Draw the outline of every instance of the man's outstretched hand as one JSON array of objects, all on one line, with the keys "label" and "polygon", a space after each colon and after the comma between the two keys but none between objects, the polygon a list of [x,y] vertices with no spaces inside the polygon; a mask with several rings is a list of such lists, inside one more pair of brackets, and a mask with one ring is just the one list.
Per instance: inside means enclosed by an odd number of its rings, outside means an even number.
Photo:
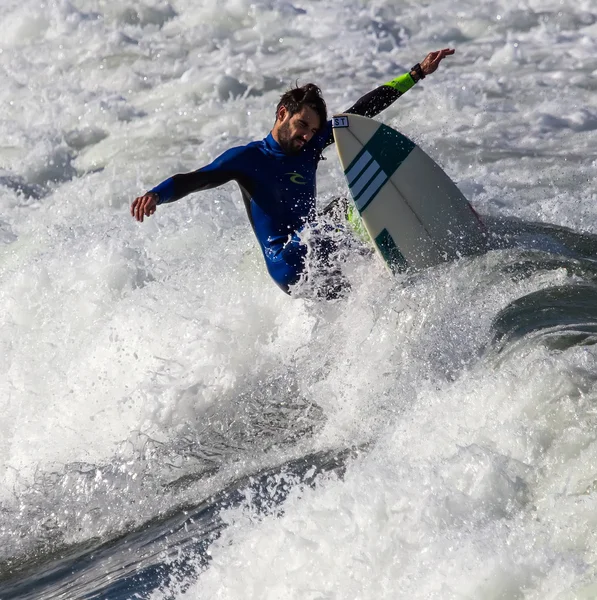
[{"label": "man's outstretched hand", "polygon": [[131,215],[138,221],[142,222],[145,216],[149,217],[155,213],[157,206],[157,194],[149,192],[135,199],[131,206]]},{"label": "man's outstretched hand", "polygon": [[430,74],[436,71],[441,61],[446,57],[454,54],[456,50],[448,48],[443,49],[429,53],[420,64],[422,70],[425,76]]}]

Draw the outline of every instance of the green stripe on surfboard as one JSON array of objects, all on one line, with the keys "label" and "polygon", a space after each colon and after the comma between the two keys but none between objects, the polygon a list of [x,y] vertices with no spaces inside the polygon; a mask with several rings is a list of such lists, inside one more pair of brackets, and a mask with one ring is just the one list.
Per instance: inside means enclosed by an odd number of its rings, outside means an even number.
[{"label": "green stripe on surfboard", "polygon": [[381,233],[375,238],[375,242],[387,265],[391,268],[392,272],[397,273],[404,272],[408,267],[408,263],[405,258],[396,245],[393,239],[387,230],[383,229]]},{"label": "green stripe on surfboard", "polygon": [[368,195],[365,203],[359,203],[359,199],[366,193],[367,186],[379,176],[380,170],[386,175],[385,179],[389,179],[416,146],[413,142],[398,132],[382,124],[345,170],[351,192],[361,213],[375,196],[377,191],[372,195]]}]

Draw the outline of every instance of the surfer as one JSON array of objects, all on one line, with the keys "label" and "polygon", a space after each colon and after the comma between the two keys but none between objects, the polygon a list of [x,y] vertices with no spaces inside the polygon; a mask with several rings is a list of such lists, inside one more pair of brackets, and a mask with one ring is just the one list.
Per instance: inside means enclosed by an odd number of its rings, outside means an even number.
[{"label": "surfer", "polygon": [[[313,82],[290,90],[283,94],[276,108],[276,119],[272,130],[265,139],[227,150],[210,164],[190,173],[174,175],[133,201],[130,214],[139,222],[155,213],[157,206],[175,201],[193,192],[210,189],[234,180],[239,185],[249,219],[261,248],[269,274],[283,291],[290,294],[292,286],[306,276],[306,258],[310,248],[316,262],[328,269],[316,290],[317,295],[329,298],[337,297],[343,284],[339,271],[331,264],[330,257],[337,248],[329,227],[316,225],[316,170],[324,149],[334,141],[331,122],[327,120],[327,108],[319,88]],[[345,112],[370,117],[379,114],[424,77],[434,72],[445,57],[454,54],[454,49],[447,48],[430,53],[408,72],[380,86],[362,97]],[[309,244],[303,239],[309,227]]]}]

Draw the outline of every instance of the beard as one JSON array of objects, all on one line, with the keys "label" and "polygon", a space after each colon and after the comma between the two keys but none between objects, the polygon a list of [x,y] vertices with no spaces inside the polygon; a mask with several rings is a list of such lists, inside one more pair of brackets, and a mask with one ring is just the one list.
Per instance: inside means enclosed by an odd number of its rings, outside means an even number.
[{"label": "beard", "polygon": [[285,153],[291,155],[297,155],[302,149],[304,145],[303,140],[298,136],[292,137],[290,130],[290,125],[288,122],[281,125],[278,131],[279,144]]}]

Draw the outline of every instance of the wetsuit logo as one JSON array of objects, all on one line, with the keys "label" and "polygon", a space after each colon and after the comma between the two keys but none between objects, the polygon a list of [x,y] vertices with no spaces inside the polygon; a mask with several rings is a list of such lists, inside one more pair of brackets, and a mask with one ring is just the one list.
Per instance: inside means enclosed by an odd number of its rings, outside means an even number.
[{"label": "wetsuit logo", "polygon": [[307,183],[304,176],[298,173],[294,173],[290,172],[285,174],[290,176],[290,181],[295,184],[304,185]]}]

